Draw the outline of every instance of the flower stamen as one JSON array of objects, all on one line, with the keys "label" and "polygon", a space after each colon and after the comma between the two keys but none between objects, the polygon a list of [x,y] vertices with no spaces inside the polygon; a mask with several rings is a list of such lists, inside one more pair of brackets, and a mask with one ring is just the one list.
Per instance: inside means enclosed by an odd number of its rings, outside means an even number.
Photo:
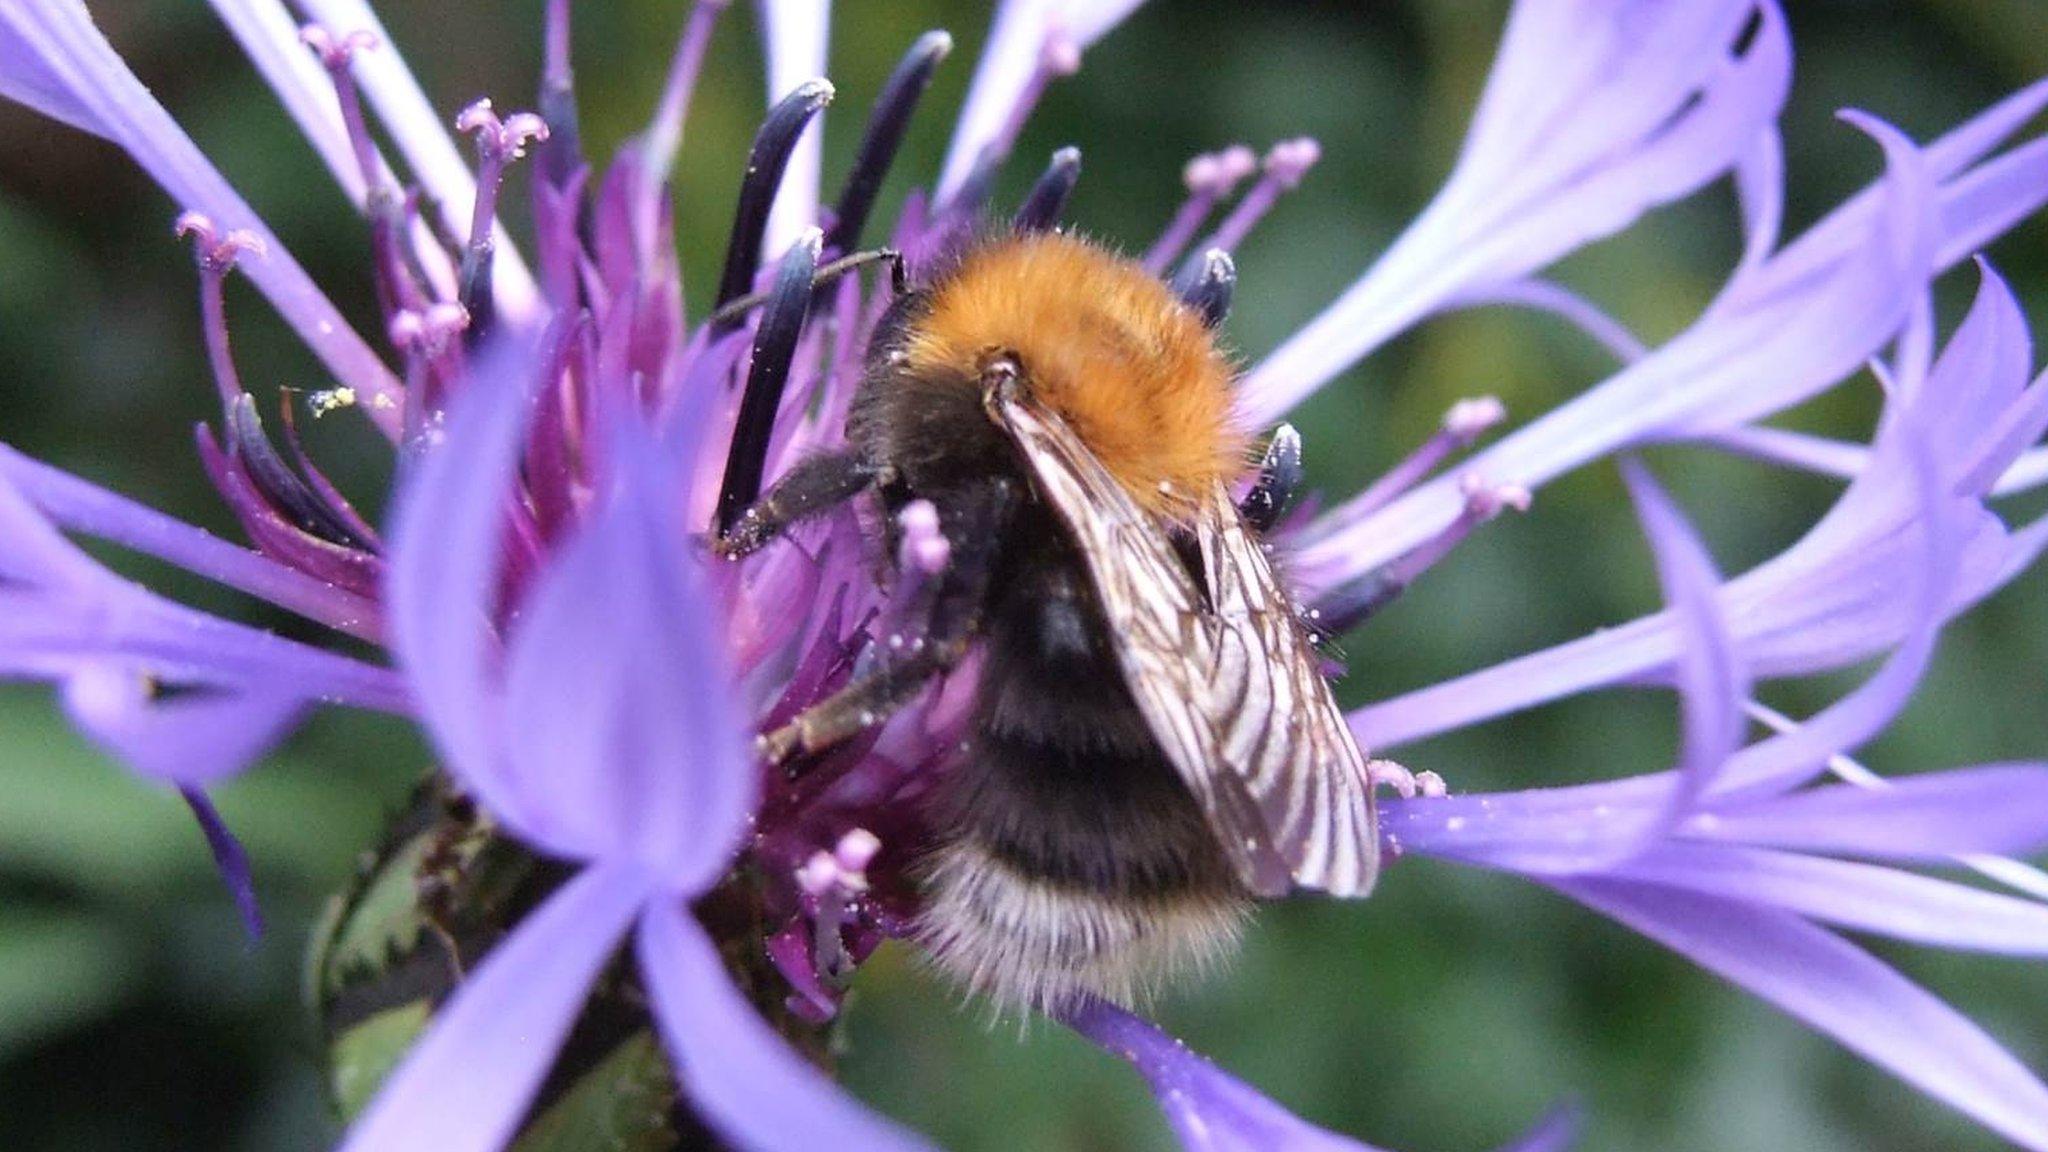
[{"label": "flower stamen", "polygon": [[[762,259],[762,246],[770,211],[792,154],[805,127],[833,98],[836,92],[830,82],[821,78],[801,84],[772,108],[758,130],[751,149],[740,192],[715,306],[721,308],[751,291]],[[712,323],[712,335],[722,335],[738,326],[742,318],[735,316]]]},{"label": "flower stamen", "polygon": [[318,56],[329,75],[340,108],[345,132],[366,187],[364,210],[370,221],[377,287],[386,320],[401,309],[422,309],[428,301],[410,269],[402,239],[413,220],[409,199],[389,181],[378,157],[352,69],[357,52],[374,50],[382,43],[374,33],[360,29],[337,39],[325,27],[315,24],[301,28],[300,40]]},{"label": "flower stamen", "polygon": [[1070,146],[1057,150],[1053,155],[1046,170],[1039,178],[1012,218],[1012,230],[1021,233],[1057,230],[1062,212],[1076,185],[1081,171],[1081,151]]},{"label": "flower stamen", "polygon": [[1298,186],[1321,157],[1321,148],[1314,138],[1301,137],[1277,143],[1267,152],[1261,163],[1262,174],[1260,179],[1210,236],[1198,248],[1199,252],[1213,247],[1232,252],[1285,193]]},{"label": "flower stamen", "polygon": [[1427,477],[1448,458],[1474,444],[1486,432],[1504,422],[1507,416],[1506,408],[1498,398],[1488,395],[1457,401],[1446,412],[1438,431],[1360,494],[1330,516],[1325,526],[1338,528],[1355,522],[1381,509]]},{"label": "flower stamen", "polygon": [[886,175],[902,142],[910,120],[938,65],[950,54],[954,41],[945,31],[931,31],[920,37],[897,65],[874,104],[855,161],[833,211],[833,220],[824,238],[824,250],[844,254],[855,250]]},{"label": "flower stamen", "polygon": [[1188,162],[1182,175],[1189,194],[1162,233],[1142,258],[1142,266],[1155,274],[1163,273],[1186,247],[1218,203],[1228,198],[1242,181],[1258,168],[1257,156],[1248,146],[1235,144],[1220,151],[1198,155]]},{"label": "flower stamen", "polygon": [[224,409],[230,410],[244,391],[234,364],[225,312],[224,285],[226,276],[244,253],[263,258],[267,250],[263,241],[252,232],[237,229],[220,236],[211,217],[191,210],[180,215],[174,226],[175,235],[195,241],[195,260],[200,272],[200,293],[203,332],[209,361]]},{"label": "flower stamen", "polygon": [[1503,510],[1527,511],[1533,497],[1525,486],[1511,484],[1493,485],[1474,472],[1459,479],[1465,502],[1462,512],[1450,525],[1406,554],[1341,584],[1319,598],[1305,615],[1310,626],[1324,636],[1336,636],[1355,628],[1397,598],[1419,577],[1454,551],[1477,527],[1497,517]]},{"label": "flower stamen", "polygon": [[547,140],[550,130],[546,121],[532,112],[519,112],[501,119],[495,112],[490,98],[481,98],[464,109],[455,122],[458,131],[475,135],[479,160],[477,188],[468,240],[459,275],[459,298],[469,317],[468,331],[477,334],[489,329],[496,315],[491,278],[495,249],[493,229],[497,198],[508,164],[525,156],[528,143]]},{"label": "flower stamen", "polygon": [[953,217],[956,223],[970,215],[985,199],[998,169],[1011,152],[1026,122],[1052,81],[1078,72],[1081,61],[1081,44],[1063,29],[1054,26],[1045,32],[1032,72],[995,133],[981,148],[967,177],[934,216]]}]

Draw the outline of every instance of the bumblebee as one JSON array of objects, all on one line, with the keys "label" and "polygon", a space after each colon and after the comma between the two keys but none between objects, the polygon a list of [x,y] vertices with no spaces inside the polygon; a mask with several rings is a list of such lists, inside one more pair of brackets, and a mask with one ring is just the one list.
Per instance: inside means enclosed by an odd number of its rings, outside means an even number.
[{"label": "bumblebee", "polygon": [[1262,543],[1299,471],[1299,440],[1283,428],[1256,477],[1232,410],[1232,371],[1212,332],[1227,302],[1227,274],[1175,289],[1102,246],[1049,228],[1012,231],[971,245],[894,302],[874,339],[841,450],[804,458],[730,524],[718,546],[730,556],[758,548],[798,521],[872,491],[892,513],[919,499],[934,505],[951,557],[929,595],[926,644],[885,662],[763,739],[773,758],[796,758],[846,739],[910,701],[977,646],[984,653],[965,748],[928,803],[934,841],[917,866],[924,908],[918,933],[941,969],[1002,1007],[1058,1012],[1090,994],[1127,1004],[1229,952],[1255,900],[1303,888],[1356,897],[1371,889],[1380,861],[1368,765],[1335,703],[1315,649]]}]

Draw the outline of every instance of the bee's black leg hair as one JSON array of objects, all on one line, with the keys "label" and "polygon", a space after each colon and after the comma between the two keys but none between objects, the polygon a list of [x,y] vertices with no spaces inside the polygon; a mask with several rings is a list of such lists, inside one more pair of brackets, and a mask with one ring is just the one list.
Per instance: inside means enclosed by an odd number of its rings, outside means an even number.
[{"label": "bee's black leg hair", "polygon": [[731,441],[716,510],[717,535],[729,536],[740,516],[759,496],[770,441],[796,347],[808,313],[820,241],[814,232],[795,242],[782,260],[775,285],[753,343],[752,358]]},{"label": "bee's black leg hair", "polygon": [[[761,249],[769,212],[790,157],[805,126],[833,98],[832,86],[821,81],[807,81],[774,105],[757,132],[746,167],[716,301],[718,309],[750,291],[760,265]],[[713,325],[714,332],[729,332],[738,322],[730,317]]]},{"label": "bee's black leg hair", "polygon": [[1304,478],[1301,437],[1291,424],[1283,424],[1275,430],[1264,456],[1256,482],[1239,504],[1239,510],[1248,525],[1261,536],[1271,531],[1292,504],[1298,494]]},{"label": "bee's black leg hair", "polygon": [[[890,266],[891,293],[900,296],[907,292],[907,276],[902,253],[896,249],[878,248],[854,253],[834,259],[817,268],[811,280],[812,291],[825,287],[845,274],[872,263],[887,262]],[[775,294],[775,289],[743,295],[722,306],[713,314],[711,321],[714,326],[736,319],[748,311],[769,301]]]},{"label": "bee's black leg hair", "polygon": [[920,37],[897,65],[874,104],[855,161],[835,207],[832,227],[825,237],[825,249],[849,253],[857,244],[912,116],[937,67],[952,49],[952,39],[945,31],[931,31]]},{"label": "bee's black leg hair", "polygon": [[1177,295],[1200,315],[1205,326],[1212,329],[1219,327],[1227,317],[1232,302],[1237,275],[1234,263],[1228,253],[1218,247],[1190,257],[1175,276],[1172,286]]},{"label": "bee's black leg hair", "polygon": [[944,506],[941,527],[952,549],[948,566],[938,579],[921,642],[883,648],[878,662],[832,695],[808,707],[783,726],[761,737],[761,751],[773,763],[782,763],[799,754],[830,747],[884,721],[896,711],[916,699],[932,679],[953,667],[964,655],[981,622],[988,586],[1005,526],[1016,505],[1016,488],[1010,480],[997,478]]},{"label": "bee's black leg hair", "polygon": [[751,554],[799,522],[831,510],[879,481],[882,474],[854,449],[812,455],[802,458],[771,487],[767,494],[740,514],[729,531],[713,539],[712,548],[720,555],[736,558]]},{"label": "bee's black leg hair", "polygon": [[1077,183],[1081,167],[1081,154],[1078,148],[1064,147],[1055,152],[1046,171],[1042,174],[1013,217],[1012,230],[1021,234],[1050,231],[1058,226],[1062,212]]}]

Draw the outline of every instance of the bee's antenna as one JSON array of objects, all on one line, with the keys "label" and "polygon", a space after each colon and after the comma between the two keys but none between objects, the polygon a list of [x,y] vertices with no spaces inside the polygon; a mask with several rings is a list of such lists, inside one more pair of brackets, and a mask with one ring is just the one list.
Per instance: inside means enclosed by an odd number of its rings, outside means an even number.
[{"label": "bee's antenna", "polygon": [[1206,327],[1213,328],[1220,326],[1230,310],[1237,276],[1233,260],[1222,248],[1212,248],[1183,263],[1173,282],[1174,292],[1199,313]]},{"label": "bee's antenna", "polygon": [[[835,90],[828,81],[820,79],[804,82],[772,108],[756,134],[741,187],[717,299],[720,308],[750,291],[760,264],[760,251],[770,209],[792,152],[805,126],[832,98]],[[735,322],[729,319],[714,329],[718,332],[729,331]]]},{"label": "bee's antenna", "polygon": [[824,238],[824,249],[845,253],[857,246],[883,181],[907,130],[908,124],[939,63],[951,52],[953,41],[949,34],[942,30],[928,32],[919,37],[891,74],[873,108],[852,168],[835,207],[832,226]]},{"label": "bee's antenna", "polygon": [[798,238],[781,261],[775,286],[755,336],[750,368],[734,430],[716,510],[718,536],[726,536],[743,513],[759,497],[773,426],[813,293],[813,278],[823,236],[815,227]]},{"label": "bee's antenna", "polygon": [[1058,226],[1061,214],[1077,183],[1081,167],[1081,154],[1078,148],[1069,146],[1055,152],[1048,167],[1035,184],[1013,217],[1012,226],[1017,233],[1032,233],[1053,230]]}]

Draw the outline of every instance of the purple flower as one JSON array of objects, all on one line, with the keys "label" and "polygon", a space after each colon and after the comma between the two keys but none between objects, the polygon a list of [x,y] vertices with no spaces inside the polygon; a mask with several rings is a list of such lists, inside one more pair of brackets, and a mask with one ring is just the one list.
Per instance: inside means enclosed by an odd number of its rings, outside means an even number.
[{"label": "purple flower", "polygon": [[[1309,1125],[1137,1016],[1099,1000],[1087,1001],[1063,1022],[1108,1051],[1130,1062],[1145,1078],[1158,1099],[1183,1148],[1193,1152],[1256,1152],[1278,1148],[1294,1152],[1378,1152],[1365,1144]],[[1570,1147],[1578,1125],[1575,1107],[1559,1108],[1523,1135],[1501,1148],[1499,1152],[1561,1152]]]},{"label": "purple flower", "polygon": [[[203,332],[222,409],[197,451],[251,547],[225,542],[0,448],[0,671],[55,682],[75,723],[139,774],[183,789],[230,880],[246,898],[247,866],[199,789],[250,764],[313,707],[330,703],[404,714],[431,735],[445,771],[502,832],[569,874],[467,977],[352,1131],[348,1148],[494,1148],[510,1140],[602,972],[623,941],[691,1112],[742,1148],[922,1147],[918,1138],[863,1110],[783,1040],[730,976],[732,954],[762,957],[796,1020],[830,1020],[861,961],[917,922],[920,800],[961,743],[971,665],[792,779],[755,761],[748,744],[920,636],[913,607],[951,557],[929,504],[903,510],[893,582],[877,589],[861,523],[843,514],[744,564],[705,565],[699,533],[810,451],[836,446],[888,293],[826,266],[858,251],[907,120],[952,41],[936,32],[915,43],[873,105],[852,178],[828,208],[817,184],[828,6],[763,0],[770,110],[756,139],[709,319],[687,320],[666,183],[722,1],[692,9],[650,124],[602,168],[584,156],[574,114],[568,0],[550,0],[537,112],[437,111],[362,0],[212,0],[364,220],[382,344],[358,335],[101,37],[80,0],[0,0],[0,93],[124,149],[165,188],[196,248]],[[1637,621],[1353,712],[1359,737],[1383,748],[1598,689],[1672,687],[1684,736],[1673,766],[1569,788],[1446,797],[1436,776],[1385,764],[1384,848],[1527,876],[1682,953],[2026,1147],[2048,1150],[2048,1087],[1972,1024],[1836,931],[2026,957],[2048,956],[2048,880],[2011,858],[2048,846],[2048,766],[1986,764],[1886,781],[1849,758],[1907,704],[1947,621],[2028,570],[2048,539],[2048,520],[2010,526],[1990,502],[2048,479],[2048,380],[2035,378],[2023,312],[1990,265],[1980,262],[1977,304],[1936,354],[1932,281],[2048,201],[2048,137],[1993,153],[2048,102],[2044,81],[1922,147],[1870,114],[1843,115],[1882,155],[1883,174],[1794,241],[1780,244],[1783,156],[1775,124],[1788,90],[1793,46],[1777,3],[1520,0],[1454,171],[1423,214],[1346,292],[1244,376],[1243,412],[1266,423],[1397,334],[1447,309],[1506,303],[1562,315],[1616,354],[1616,374],[1449,468],[1507,413],[1488,397],[1457,405],[1438,434],[1356,496],[1282,526],[1292,576],[1324,629],[1343,632],[1446,557],[1480,524],[1586,464],[1618,462],[1657,563],[1666,607]],[[942,168],[891,224],[889,241],[917,267],[970,231],[1037,98],[1137,5],[1133,0],[1009,0],[1000,7]],[[1650,349],[1593,304],[1540,277],[1566,255],[1726,175],[1740,192],[1743,253],[1714,302],[1677,337]],[[314,411],[360,408],[395,442],[402,478],[389,534],[360,517],[299,447],[288,407],[271,430],[240,383],[222,284],[245,274],[333,373]],[[1683,443],[1850,479],[1833,508],[1784,553],[1727,580],[1634,450]],[[1062,1021],[1138,1068],[1188,1149],[1364,1149],[1297,1118],[1120,1008],[1085,1000]],[[1187,165],[1188,198],[1142,258],[1191,292],[1316,163],[1321,145],[1292,139],[1255,158],[1236,144]],[[85,534],[164,559],[391,653],[389,668],[180,607],[101,568],[62,534]],[[1820,440],[1764,424],[1868,366],[1886,383],[1886,411],[1869,445]],[[1823,711],[1793,720],[1759,702],[1758,685],[1878,658],[1878,671]],[[504,172],[533,163],[531,265],[499,222]],[[747,939],[718,937],[696,909],[738,886],[756,919]],[[1025,209],[1055,220],[1077,170],[1063,152]],[[1912,870],[1964,865],[2025,894],[2005,895]],[[1573,1124],[1562,1111],[1511,1147],[1561,1149]],[[442,123],[475,137],[473,168]]]},{"label": "purple flower", "polygon": [[751,1147],[917,1148],[920,1142],[861,1110],[777,1038],[726,976],[715,944],[686,906],[717,884],[740,845],[759,799],[704,569],[669,493],[681,464],[629,423],[618,426],[593,508],[538,576],[500,642],[490,625],[504,572],[500,536],[523,435],[530,359],[510,352],[482,365],[449,416],[444,444],[420,460],[396,522],[391,599],[395,647],[450,772],[524,842],[583,868],[490,954],[351,1134],[345,1148],[500,1148],[512,1135],[601,967],[630,929],[657,1021],[693,1105],[733,1142]]}]

